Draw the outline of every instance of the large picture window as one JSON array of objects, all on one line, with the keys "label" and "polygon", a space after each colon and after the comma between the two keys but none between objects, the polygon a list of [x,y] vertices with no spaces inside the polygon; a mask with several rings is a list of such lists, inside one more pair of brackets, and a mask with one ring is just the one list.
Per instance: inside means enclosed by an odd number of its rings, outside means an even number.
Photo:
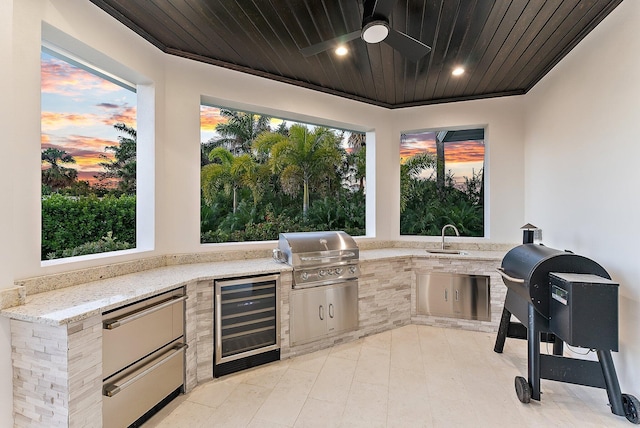
[{"label": "large picture window", "polygon": [[452,224],[458,229],[461,236],[484,237],[484,170],[485,150],[484,129],[478,129],[429,131],[402,134],[400,147],[401,177],[401,212],[400,225],[401,235],[415,235],[438,236],[445,225]]},{"label": "large picture window", "polygon": [[43,47],[41,58],[41,141],[42,221],[41,260],[48,260],[136,248],[136,93],[133,86],[53,50]]},{"label": "large picture window", "polygon": [[365,174],[366,161],[365,134],[353,131],[328,128],[247,112],[201,105],[201,243],[275,240],[280,232],[330,230],[342,230],[356,236],[365,234]]}]

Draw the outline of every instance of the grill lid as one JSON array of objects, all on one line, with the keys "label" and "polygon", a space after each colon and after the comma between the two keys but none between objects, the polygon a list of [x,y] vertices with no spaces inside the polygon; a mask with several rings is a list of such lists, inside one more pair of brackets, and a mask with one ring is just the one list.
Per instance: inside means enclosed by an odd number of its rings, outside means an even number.
[{"label": "grill lid", "polygon": [[346,264],[356,262],[359,258],[359,250],[355,241],[351,236],[342,231],[325,231],[321,232],[305,232],[279,233],[278,248],[274,250],[274,258],[279,261],[291,265],[294,269],[305,267]]},{"label": "grill lid", "polygon": [[549,310],[549,272],[592,274],[610,279],[609,275],[604,268],[592,260],[568,251],[559,250],[537,244],[523,244],[512,249],[503,257],[501,270],[505,285],[526,300],[531,301],[537,311],[544,316],[548,318]]}]

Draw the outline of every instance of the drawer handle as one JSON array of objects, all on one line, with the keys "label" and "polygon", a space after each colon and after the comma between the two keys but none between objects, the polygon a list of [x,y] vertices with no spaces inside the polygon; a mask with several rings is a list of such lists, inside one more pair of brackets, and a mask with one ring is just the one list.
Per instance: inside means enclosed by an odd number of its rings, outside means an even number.
[{"label": "drawer handle", "polygon": [[172,348],[173,352],[161,360],[141,371],[131,378],[120,385],[114,384],[108,384],[103,387],[103,395],[110,397],[112,397],[129,387],[142,378],[180,354],[189,345],[180,343]]},{"label": "drawer handle", "polygon": [[330,318],[334,318],[334,312],[333,308],[334,308],[333,304],[329,304],[329,316]]},{"label": "drawer handle", "polygon": [[174,297],[170,300],[166,301],[162,303],[148,308],[130,315],[120,318],[105,320],[103,323],[103,328],[111,330],[150,314],[179,302],[187,299],[186,295],[182,296],[178,296]]},{"label": "drawer handle", "polygon": [[503,278],[511,282],[520,284],[524,284],[526,280],[522,279],[513,277],[509,275],[505,272],[503,268],[499,267],[501,268],[497,268],[497,270]]}]

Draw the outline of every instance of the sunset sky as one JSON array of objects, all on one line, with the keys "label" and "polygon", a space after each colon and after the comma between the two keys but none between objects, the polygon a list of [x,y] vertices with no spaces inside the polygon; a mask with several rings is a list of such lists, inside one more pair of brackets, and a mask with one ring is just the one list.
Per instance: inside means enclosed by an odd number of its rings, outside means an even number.
[{"label": "sunset sky", "polygon": [[[474,170],[477,174],[483,167],[485,151],[484,141],[445,142],[445,167],[447,171],[451,170],[457,183],[464,183],[464,177],[471,177]],[[427,151],[435,155],[435,132],[420,132],[422,133],[405,134],[400,146],[400,157],[402,161],[415,154]],[[220,114],[220,108],[201,105],[201,142],[205,142],[216,136],[215,127],[220,123],[224,123],[225,119]],[[421,176],[428,178],[434,171],[426,170]],[[272,128],[281,123],[281,119],[273,119]]]},{"label": "sunset sky", "polygon": [[[445,143],[445,170],[453,172],[455,181],[459,184],[464,182],[464,177],[471,177],[474,170],[477,174],[483,168],[485,149],[483,140],[478,141],[471,141],[451,142]],[[422,133],[405,134],[405,138],[401,141],[400,150],[401,162],[418,153],[426,152],[431,153],[435,156],[436,151],[435,136],[435,132],[420,132]],[[431,170],[426,170],[420,176],[427,178],[435,172]]]},{"label": "sunset sky", "polygon": [[122,135],[112,125],[121,122],[135,129],[136,123],[136,94],[131,91],[43,52],[41,56],[41,83],[42,87],[41,102],[41,149],[52,147],[65,151],[76,159],[76,163],[62,165],[78,169],[78,179],[95,182],[94,175],[103,170],[97,163],[104,161],[99,154],[111,156],[111,152],[105,152],[105,146],[118,145],[118,136]]}]

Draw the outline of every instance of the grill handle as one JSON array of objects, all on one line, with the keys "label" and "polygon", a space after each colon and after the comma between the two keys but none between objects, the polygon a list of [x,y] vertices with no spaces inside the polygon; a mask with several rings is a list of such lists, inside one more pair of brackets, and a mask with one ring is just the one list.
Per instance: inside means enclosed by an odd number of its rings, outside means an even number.
[{"label": "grill handle", "polygon": [[508,281],[520,284],[524,284],[526,280],[522,279],[513,277],[507,274],[502,267],[500,267],[496,269],[504,279],[508,280]]},{"label": "grill handle", "polygon": [[337,259],[345,257],[351,257],[355,256],[355,253],[351,252],[347,252],[339,255],[327,256],[304,256],[299,258],[303,261],[317,261],[331,259]]}]

